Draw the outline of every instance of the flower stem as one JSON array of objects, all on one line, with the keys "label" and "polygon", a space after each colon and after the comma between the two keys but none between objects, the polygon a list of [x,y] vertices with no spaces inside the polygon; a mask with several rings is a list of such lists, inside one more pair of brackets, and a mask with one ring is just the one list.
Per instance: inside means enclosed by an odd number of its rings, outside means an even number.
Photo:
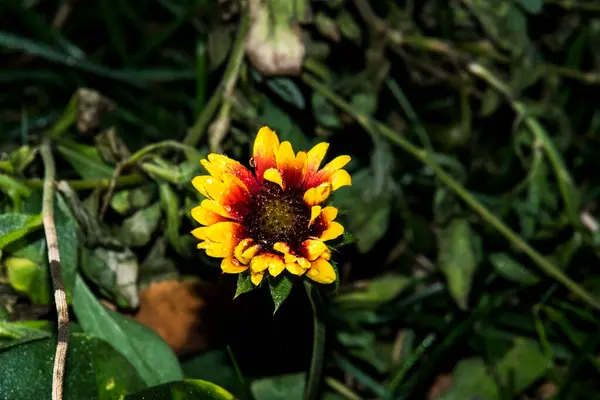
[{"label": "flower stem", "polygon": [[432,169],[439,180],[449,188],[480,216],[483,220],[492,226],[517,248],[527,255],[544,273],[566,287],[569,291],[594,308],[600,309],[600,302],[589,293],[581,286],[572,280],[548,259],[533,248],[508,226],[482,204],[463,186],[437,164],[430,153],[412,144],[406,139],[395,132],[392,128],[361,113],[332,91],[325,85],[306,74],[302,74],[302,80],[348,114],[353,116],[367,131],[374,135],[379,134],[385,137],[391,142],[404,150]]},{"label": "flower stem", "polygon": [[313,315],[313,343],[310,367],[306,384],[304,400],[313,400],[317,398],[318,391],[322,373],[326,334],[326,330],[323,315],[323,306],[322,299],[318,290],[311,282],[304,280],[304,286],[311,304]]}]

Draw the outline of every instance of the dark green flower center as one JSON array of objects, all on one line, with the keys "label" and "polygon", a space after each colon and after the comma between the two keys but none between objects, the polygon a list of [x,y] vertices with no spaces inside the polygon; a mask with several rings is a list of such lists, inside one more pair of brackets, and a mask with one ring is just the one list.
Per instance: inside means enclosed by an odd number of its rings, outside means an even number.
[{"label": "dark green flower center", "polygon": [[265,182],[262,191],[254,195],[250,207],[249,212],[244,221],[250,237],[262,244],[266,249],[272,249],[273,243],[284,242],[293,246],[298,244],[307,238],[309,233],[310,210],[303,201],[302,192],[284,191],[277,185],[270,182]]}]

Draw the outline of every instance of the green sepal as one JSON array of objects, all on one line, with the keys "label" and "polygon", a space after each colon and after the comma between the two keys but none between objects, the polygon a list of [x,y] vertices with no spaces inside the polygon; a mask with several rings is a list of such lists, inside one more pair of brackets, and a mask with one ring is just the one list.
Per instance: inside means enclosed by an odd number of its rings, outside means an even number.
[{"label": "green sepal", "polygon": [[243,272],[238,275],[238,279],[236,287],[236,292],[234,296],[234,299],[241,295],[250,291],[254,289],[255,287],[251,280],[250,273],[248,270]]},{"label": "green sepal", "polygon": [[277,277],[269,276],[268,280],[270,289],[271,296],[275,305],[273,314],[275,314],[279,308],[291,292],[294,283],[292,279],[288,274],[284,272]]}]

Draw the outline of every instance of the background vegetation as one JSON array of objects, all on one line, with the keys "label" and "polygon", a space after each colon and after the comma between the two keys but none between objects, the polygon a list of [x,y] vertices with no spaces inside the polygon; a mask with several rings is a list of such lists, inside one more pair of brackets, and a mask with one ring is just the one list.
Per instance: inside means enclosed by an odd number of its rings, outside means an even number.
[{"label": "background vegetation", "polygon": [[[296,287],[274,315],[269,291],[255,290],[234,299],[235,277],[221,275],[217,263],[196,250],[189,210],[201,200],[188,181],[202,171],[199,160],[211,151],[221,151],[246,163],[256,130],[266,123],[300,150],[320,141],[331,141],[331,153],[352,154],[353,186],[336,192],[346,229],[358,239],[335,255],[340,273],[340,289],[324,292],[327,335],[319,397],[330,399],[592,399],[598,397],[600,288],[598,219],[599,167],[600,2],[589,0],[404,0],[272,0],[266,4],[228,0],[153,0],[137,1],[3,0],[0,13],[0,399],[49,398],[56,324],[41,215],[41,192],[44,167],[38,153],[43,137],[51,140],[58,181],[55,214],[67,292],[73,319],[65,392],[69,399],[138,397],[163,390],[165,398],[192,398],[194,389],[214,399],[229,395],[203,381],[213,382],[239,398],[261,400],[302,398],[311,357],[313,320],[306,292]],[[182,378],[193,380],[150,389]],[[257,17],[268,10],[270,18]]]}]

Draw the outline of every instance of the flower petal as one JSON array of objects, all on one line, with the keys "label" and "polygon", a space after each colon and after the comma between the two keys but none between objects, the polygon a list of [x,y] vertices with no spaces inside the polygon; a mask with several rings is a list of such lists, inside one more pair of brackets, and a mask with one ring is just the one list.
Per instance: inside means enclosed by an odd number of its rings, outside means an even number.
[{"label": "flower petal", "polygon": [[270,168],[265,171],[263,175],[264,179],[277,184],[278,185],[283,189],[285,189],[282,176],[279,170],[275,168]]},{"label": "flower petal", "polygon": [[251,281],[255,286],[258,286],[261,282],[264,276],[264,271],[259,272],[255,272],[251,271],[251,277],[250,275]]},{"label": "flower petal", "polygon": [[243,265],[239,263],[239,261],[235,259],[230,257],[227,257],[222,260],[221,264],[221,268],[224,273],[228,273],[233,274],[240,273],[246,270],[248,267],[247,265]]},{"label": "flower petal", "polygon": [[331,187],[330,183],[326,182],[316,187],[311,188],[306,191],[304,195],[304,201],[308,206],[312,206],[317,205],[325,201],[329,196],[331,192]]},{"label": "flower petal", "polygon": [[321,258],[319,258],[311,264],[311,268],[307,272],[307,276],[314,281],[319,283],[326,284],[330,284],[336,280],[336,275],[335,271],[329,262]]},{"label": "flower petal", "polygon": [[203,175],[201,176],[197,176],[192,179],[192,183],[195,188],[206,197],[210,199],[219,200],[225,192],[226,188],[224,183],[219,179],[217,179],[209,175]]},{"label": "flower petal", "polygon": [[253,156],[256,176],[260,184],[263,180],[263,173],[270,168],[276,168],[276,154],[279,148],[279,140],[275,132],[268,127],[265,126],[260,129],[255,140],[253,148]]},{"label": "flower petal", "polygon": [[207,156],[208,160],[201,160],[202,164],[209,173],[214,177],[218,179],[222,179],[223,174],[228,173],[240,179],[246,186],[250,190],[255,190],[257,182],[251,171],[237,161],[230,158],[224,155],[211,153]]},{"label": "flower petal", "polygon": [[295,156],[290,142],[286,141],[286,142],[281,143],[277,156],[277,167],[282,175],[285,187],[289,189],[296,189],[301,187],[307,170],[307,156],[305,152],[300,152]]},{"label": "flower petal", "polygon": [[231,255],[232,250],[230,245],[226,243],[218,243],[207,240],[196,245],[198,249],[203,249],[208,256],[218,258],[223,258],[227,257]]},{"label": "flower petal", "polygon": [[234,251],[235,258],[244,265],[248,265],[251,261],[254,256],[260,251],[260,244],[255,244],[254,240],[250,238],[247,238],[240,241],[236,247]]},{"label": "flower petal", "polygon": [[269,265],[269,269],[268,270],[270,275],[274,277],[277,277],[285,268],[285,264],[283,260],[279,257],[273,259],[273,262]]},{"label": "flower petal", "polygon": [[296,256],[292,254],[291,254],[289,245],[283,242],[278,242],[273,245],[273,249],[284,254],[284,261],[287,265],[287,263],[292,263],[296,262]]},{"label": "flower petal", "polygon": [[286,270],[290,272],[291,274],[298,275],[298,276],[303,274],[307,271],[304,269],[296,262],[292,262],[294,263],[286,263],[285,266]]},{"label": "flower petal", "polygon": [[264,271],[268,269],[270,274],[273,276],[278,276],[272,273],[279,274],[285,267],[284,263],[281,257],[275,254],[269,253],[263,253],[251,259],[250,267],[253,272],[259,272]]},{"label": "flower petal", "polygon": [[207,240],[207,238],[206,227],[200,227],[191,231],[191,234],[195,237],[200,240]]},{"label": "flower petal", "polygon": [[242,214],[236,211],[232,206],[228,205],[224,205],[215,200],[204,199],[201,203],[201,207],[202,207],[211,212],[219,215],[226,218],[237,220],[239,221],[243,219]]},{"label": "flower petal", "polygon": [[317,259],[323,252],[327,250],[327,246],[322,242],[324,241],[318,240],[309,239],[302,242],[302,246],[304,254],[309,261],[313,261]]},{"label": "flower petal", "polygon": [[318,170],[320,166],[322,161],[324,158],[330,143],[322,142],[313,147],[307,154],[307,176],[311,176],[315,174]]},{"label": "flower petal", "polygon": [[297,257],[296,261],[300,267],[304,269],[305,270],[309,269],[311,266],[311,265],[310,261],[305,258],[301,257]]},{"label": "flower petal", "polygon": [[221,243],[230,243],[234,241],[237,243],[239,241],[240,237],[244,231],[244,227],[240,224],[236,222],[228,221],[220,222],[207,227],[200,228],[198,229],[203,229],[207,239],[214,242]]},{"label": "flower petal", "polygon": [[210,225],[227,220],[226,218],[205,208],[201,206],[196,206],[191,211],[191,216],[198,222],[203,225]]},{"label": "flower petal", "polygon": [[320,238],[322,241],[326,241],[334,239],[338,237],[344,233],[344,227],[339,223],[334,221],[329,224],[329,225],[326,230],[321,233]]},{"label": "flower petal", "polygon": [[328,224],[332,221],[337,218],[338,213],[338,209],[334,207],[330,206],[323,208],[321,213],[321,217],[324,223]]},{"label": "flower petal", "polygon": [[311,214],[309,224],[310,227],[313,224],[316,219],[321,213],[322,208],[320,206],[316,205],[311,207]]},{"label": "flower petal", "polygon": [[341,187],[346,186],[351,186],[352,182],[352,180],[350,174],[345,170],[341,169],[336,171],[332,174],[331,179],[332,190],[334,191]]}]

